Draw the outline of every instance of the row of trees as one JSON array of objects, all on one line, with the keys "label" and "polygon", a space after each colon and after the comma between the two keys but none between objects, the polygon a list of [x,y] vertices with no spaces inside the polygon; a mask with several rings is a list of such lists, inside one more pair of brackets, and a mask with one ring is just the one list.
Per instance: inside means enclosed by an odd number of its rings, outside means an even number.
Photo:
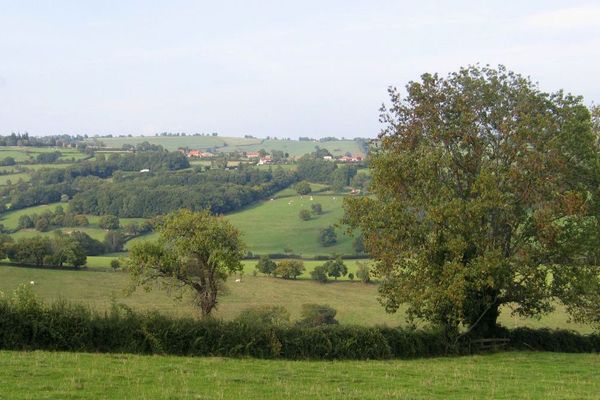
[{"label": "row of trees", "polygon": [[77,268],[85,265],[87,261],[86,249],[78,236],[59,233],[55,235],[51,238],[43,236],[36,236],[28,238],[21,238],[15,241],[9,236],[3,234],[0,238],[0,258],[4,258],[8,257],[11,261],[41,267],[49,266],[56,267],[61,267],[68,265]]}]

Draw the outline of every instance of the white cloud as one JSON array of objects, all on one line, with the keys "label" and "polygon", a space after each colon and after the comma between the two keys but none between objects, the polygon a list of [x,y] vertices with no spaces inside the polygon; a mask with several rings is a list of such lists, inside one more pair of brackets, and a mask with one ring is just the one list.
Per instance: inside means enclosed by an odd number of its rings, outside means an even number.
[{"label": "white cloud", "polygon": [[600,6],[594,5],[583,6],[559,9],[530,15],[525,18],[525,25],[536,28],[556,28],[560,29],[579,28],[600,27]]}]

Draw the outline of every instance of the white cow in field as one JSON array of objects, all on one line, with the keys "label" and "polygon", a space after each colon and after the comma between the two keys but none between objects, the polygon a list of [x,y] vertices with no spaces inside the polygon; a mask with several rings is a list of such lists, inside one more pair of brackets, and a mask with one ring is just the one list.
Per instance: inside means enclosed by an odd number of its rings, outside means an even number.
[{"label": "white cow in field", "polygon": [[35,282],[34,281],[30,281],[30,285],[33,285],[31,286],[35,285]]}]

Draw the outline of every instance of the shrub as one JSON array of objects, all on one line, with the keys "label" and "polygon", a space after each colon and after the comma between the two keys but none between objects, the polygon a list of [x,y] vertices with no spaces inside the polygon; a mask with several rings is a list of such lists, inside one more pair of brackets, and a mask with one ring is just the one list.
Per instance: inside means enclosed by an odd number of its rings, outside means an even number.
[{"label": "shrub", "polygon": [[357,262],[357,266],[356,277],[362,281],[364,283],[369,283],[371,279],[370,274],[370,268],[367,262]]},{"label": "shrub", "polygon": [[296,184],[295,187],[296,192],[300,195],[306,195],[310,193],[311,193],[312,190],[310,185],[309,183],[305,181],[301,181]]},{"label": "shrub", "polygon": [[295,279],[304,272],[305,268],[303,262],[300,260],[281,260],[277,265],[277,267],[274,273],[280,276],[285,279]]},{"label": "shrub", "polygon": [[319,265],[321,266],[316,266],[310,274],[311,275],[311,279],[315,280],[321,283],[326,283],[328,280],[327,271],[324,265]]},{"label": "shrub", "polygon": [[299,218],[302,220],[306,221],[311,219],[311,214],[309,210],[307,209],[301,209],[299,213]]},{"label": "shrub", "polygon": [[353,281],[354,279],[354,275],[353,273],[349,273],[348,276],[349,280]]},{"label": "shrub", "polygon": [[271,327],[275,326],[280,327],[284,327],[288,325],[290,321],[290,315],[286,308],[282,306],[259,306],[257,307],[250,307],[242,310],[235,320],[240,323],[251,326]]},{"label": "shrub", "polygon": [[335,318],[337,311],[328,305],[310,304],[302,304],[301,319],[297,323],[298,326],[305,327],[314,327],[324,325],[338,324],[338,322]]},{"label": "shrub", "polygon": [[258,271],[266,275],[270,275],[273,274],[277,267],[277,264],[273,261],[272,261],[270,257],[266,255],[262,255],[264,256],[261,256],[255,268]]},{"label": "shrub", "polygon": [[329,226],[329,227],[322,229],[319,233],[319,242],[322,246],[326,247],[334,245],[337,241],[337,235],[333,226]]},{"label": "shrub", "polygon": [[100,218],[99,225],[100,228],[105,229],[114,230],[119,229],[120,225],[119,219],[117,216],[113,215],[105,215]]},{"label": "shrub", "polygon": [[116,259],[112,259],[110,263],[110,267],[115,271],[121,268],[121,263]]},{"label": "shrub", "polygon": [[318,215],[322,214],[322,207],[320,203],[315,203],[311,204],[311,209],[313,214]]}]

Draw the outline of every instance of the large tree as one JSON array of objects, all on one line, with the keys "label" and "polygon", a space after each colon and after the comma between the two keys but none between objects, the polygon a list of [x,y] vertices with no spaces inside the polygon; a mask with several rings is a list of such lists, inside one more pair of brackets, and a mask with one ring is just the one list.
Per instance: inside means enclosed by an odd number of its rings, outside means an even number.
[{"label": "large tree", "polygon": [[244,246],[241,241],[239,231],[226,220],[221,217],[214,216],[208,211],[194,212],[184,209],[166,215],[158,225],[159,238],[157,242],[142,242],[134,244],[129,252],[128,266],[134,286],[151,287],[155,282],[182,293],[191,288],[195,303],[200,309],[203,316],[209,315],[216,305],[218,293],[227,276],[242,269],[241,260],[244,254]]},{"label": "large tree", "polygon": [[598,296],[598,264],[600,247],[598,150],[592,133],[590,115],[581,98],[560,92],[551,94],[543,93],[529,79],[500,67],[496,69],[476,66],[462,69],[444,78],[436,74],[424,74],[421,80],[407,84],[405,98],[395,87],[389,90],[391,104],[382,108],[381,120],[385,125],[370,156],[373,197],[347,199],[345,204],[347,223],[362,230],[366,248],[376,261],[374,273],[383,279],[380,288],[382,302],[389,312],[396,311],[400,304],[407,304],[409,317],[425,319],[442,325],[456,333],[461,325],[482,335],[494,333],[502,305],[510,304],[517,315],[534,316],[551,311],[556,301],[562,301],[574,316],[585,319]]}]

